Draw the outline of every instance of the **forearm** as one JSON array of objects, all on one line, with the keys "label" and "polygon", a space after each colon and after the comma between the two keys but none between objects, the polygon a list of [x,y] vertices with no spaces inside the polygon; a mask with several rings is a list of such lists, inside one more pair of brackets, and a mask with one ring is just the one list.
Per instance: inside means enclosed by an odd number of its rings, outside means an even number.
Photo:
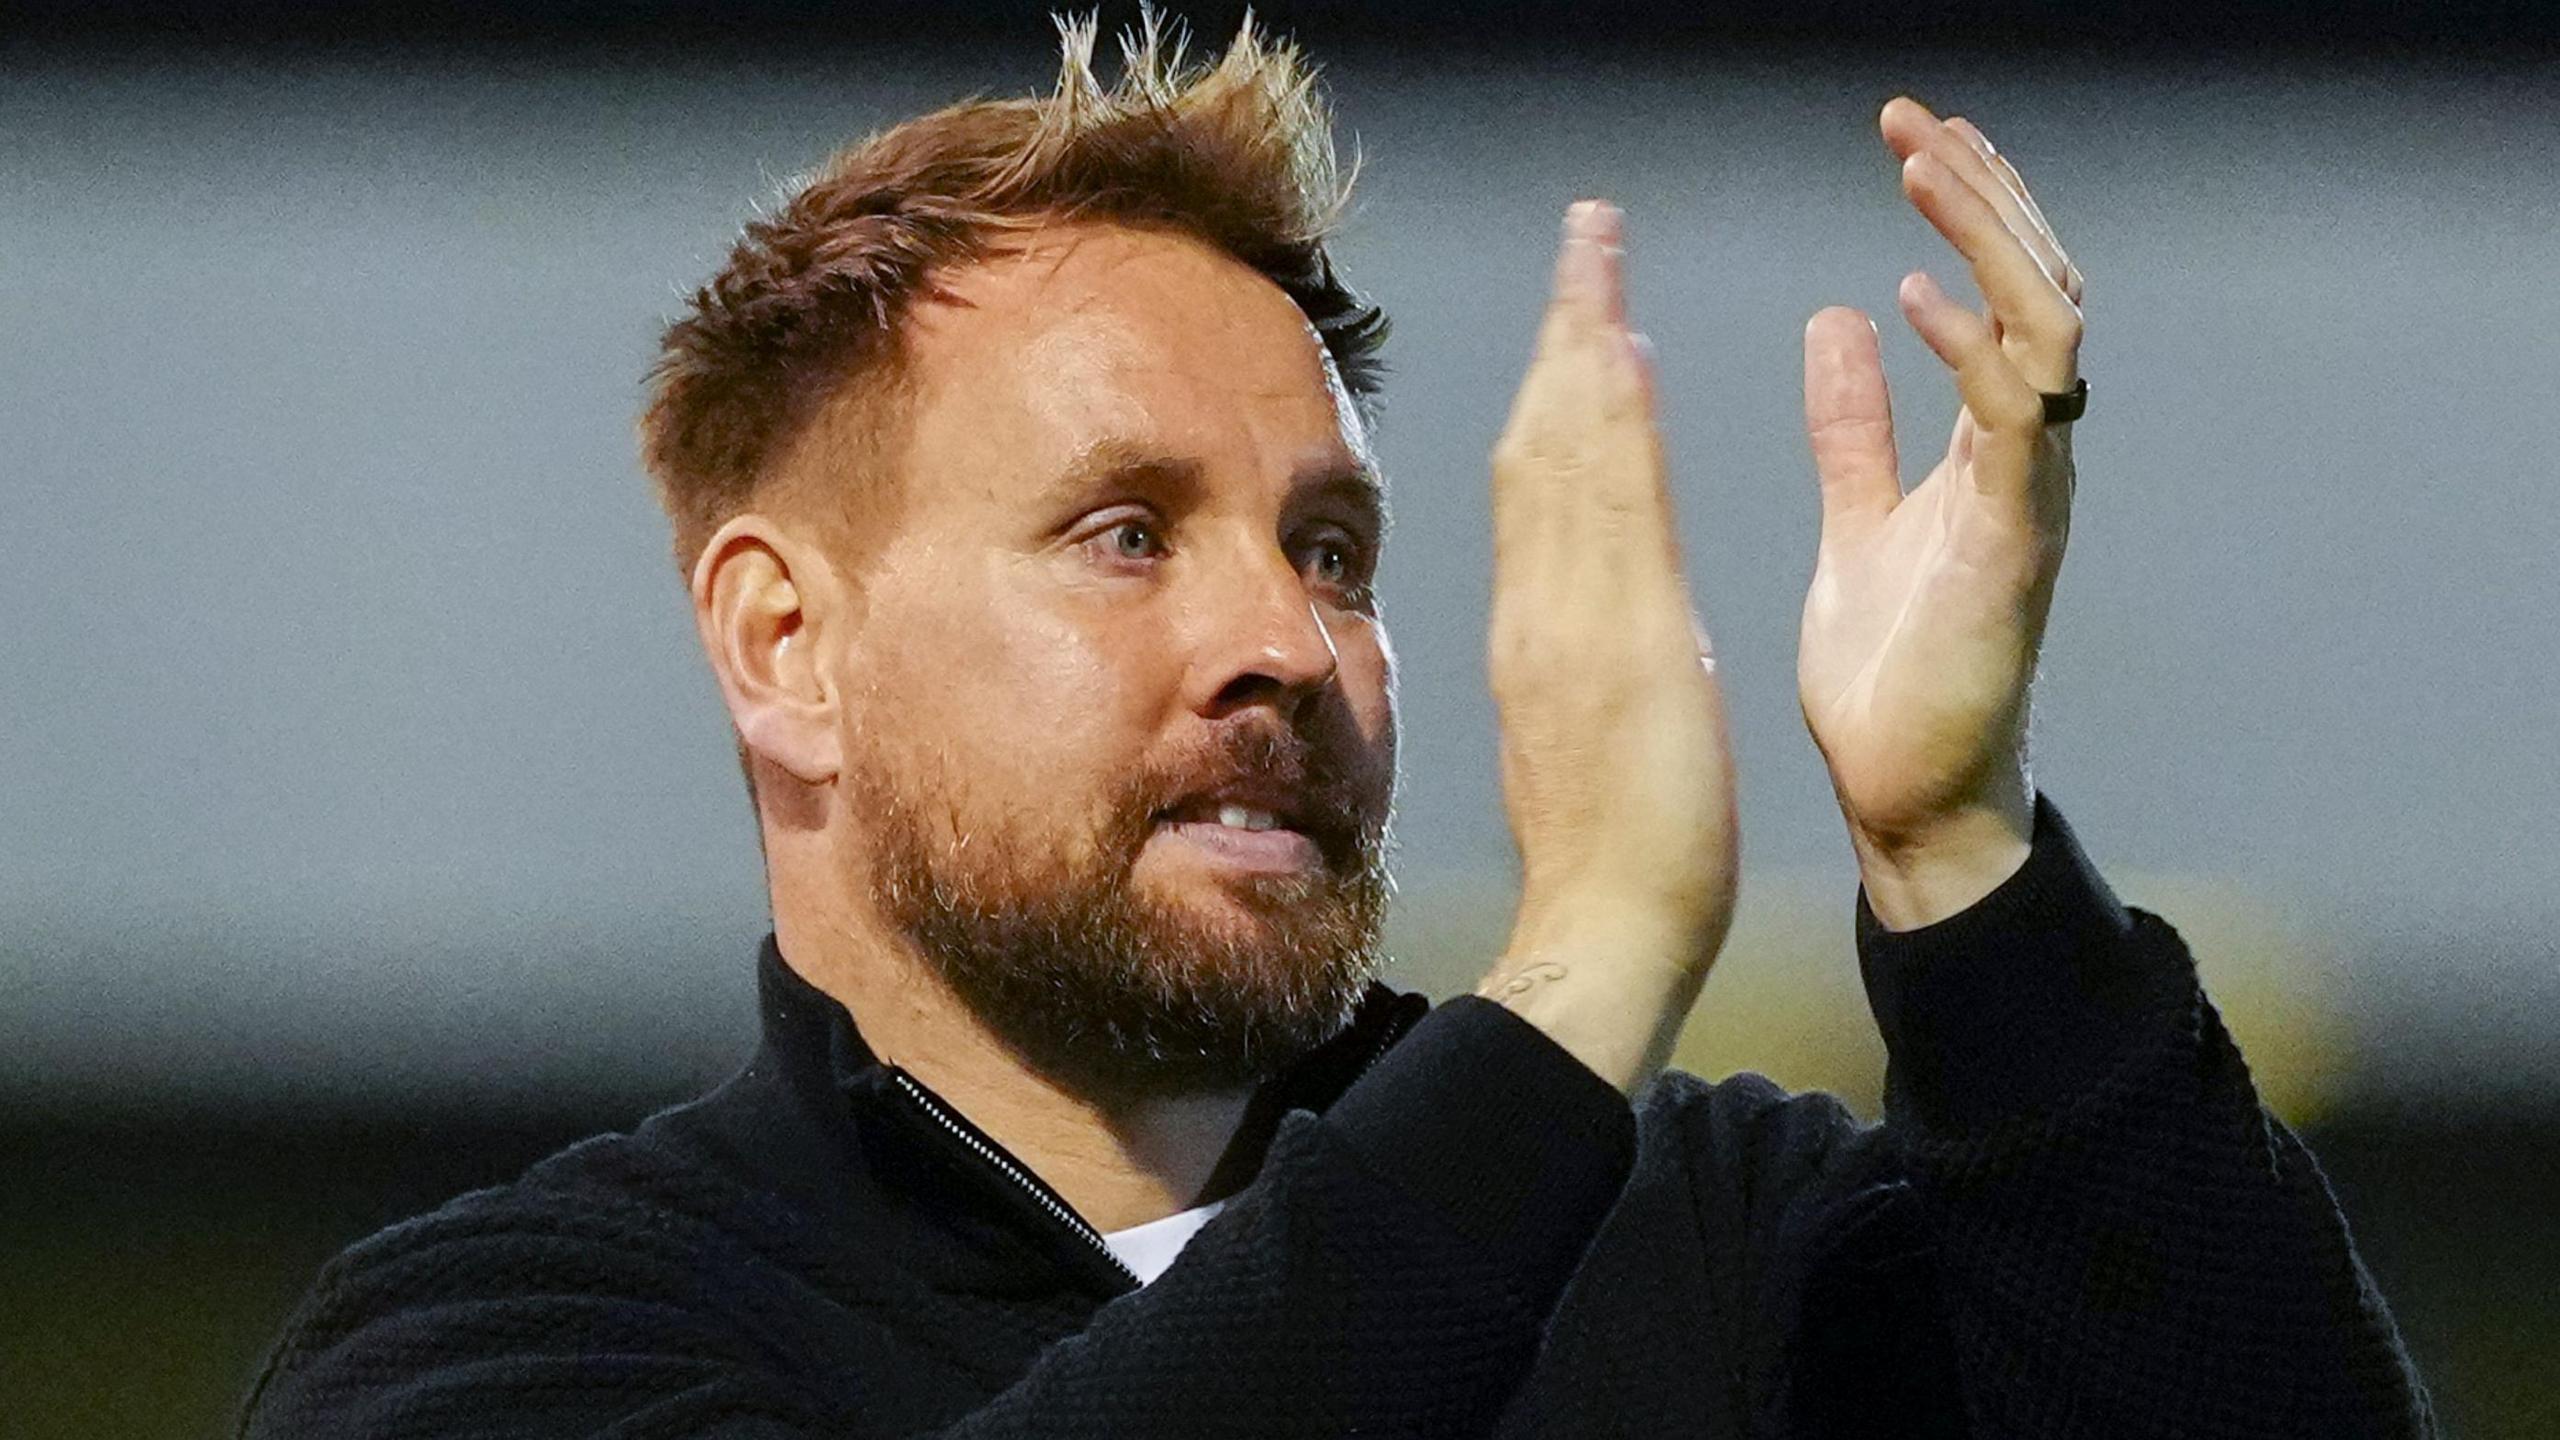
[{"label": "forearm", "polygon": [[1622,285],[1623,234],[1615,208],[1589,200],[1571,208],[1539,345],[1494,453],[1495,577],[1487,646],[1489,680],[1502,718],[1502,789],[1522,864],[1522,896],[1510,945],[1477,992],[1527,1021],[1626,1097],[1659,1072],[1729,924],[1739,862],[1730,747],[1713,659],[1681,574],[1645,345],[1629,328]]},{"label": "forearm", "polygon": [[1941,1241],[1941,1306],[1949,1319],[1968,1407],[2006,1418],[1999,1433],[2084,1436],[2410,1437],[2431,1434],[2425,1399],[2385,1306],[2359,1261],[2336,1200],[2298,1139],[2263,1112],[2218,1018],[2199,1000],[2187,1030],[2133,1058],[2111,1083],[2004,1133],[1942,1134],[1908,1147],[1914,1185]]},{"label": "forearm", "polygon": [[2299,1141],[2265,1113],[2176,933],[2160,920],[2120,907],[2049,809],[2039,816],[2034,855],[1978,905],[1927,929],[1897,934],[1862,916],[1861,953],[1891,1058],[1888,1120],[1939,1248],[1939,1283],[1969,1409],[1998,1420],[1995,1433],[2053,1435],[2407,1435],[2424,1433],[2424,1402],[2386,1311],[2359,1264],[2336,1203]]}]

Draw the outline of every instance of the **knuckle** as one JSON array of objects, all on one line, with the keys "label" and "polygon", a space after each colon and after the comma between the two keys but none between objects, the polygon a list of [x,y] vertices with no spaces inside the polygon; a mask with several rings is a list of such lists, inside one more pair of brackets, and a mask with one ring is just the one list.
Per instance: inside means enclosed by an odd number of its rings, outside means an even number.
[{"label": "knuckle", "polygon": [[2024,355],[2049,355],[2074,351],[2081,342],[2083,327],[2078,311],[2056,296],[2056,305],[2036,307],[2012,321],[2005,322],[2005,327],[2016,340],[2025,342]]},{"label": "knuckle", "polygon": [[1989,430],[2006,431],[2036,430],[2042,427],[2043,407],[2041,397],[2023,375],[2006,363],[1995,367],[1986,366],[1977,375],[1960,379],[1966,410],[1970,412],[1978,426]]},{"label": "knuckle", "polygon": [[1992,430],[2017,431],[2040,429],[2042,425],[2042,404],[2040,398],[2022,384],[2000,386],[1987,400],[1986,408],[1990,413],[1978,416]]},{"label": "knuckle", "polygon": [[1512,484],[1517,484],[1556,467],[1555,449],[1551,439],[1533,430],[1513,430],[1498,441],[1492,453],[1491,462],[1498,478]]},{"label": "knuckle", "polygon": [[1891,435],[1890,423],[1876,417],[1865,415],[1827,416],[1812,422],[1807,426],[1809,435],[1815,444],[1870,445]]},{"label": "knuckle", "polygon": [[1643,499],[1621,484],[1594,488],[1588,497],[1587,505],[1599,529],[1608,540],[1615,541],[1642,530],[1648,518],[1648,508]]}]

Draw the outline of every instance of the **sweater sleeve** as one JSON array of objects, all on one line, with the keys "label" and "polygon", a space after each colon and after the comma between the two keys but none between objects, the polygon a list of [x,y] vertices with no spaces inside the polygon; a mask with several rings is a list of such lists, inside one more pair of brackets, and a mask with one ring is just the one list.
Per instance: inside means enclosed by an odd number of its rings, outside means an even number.
[{"label": "sweater sleeve", "polygon": [[900,1398],[900,1375],[860,1354],[794,1357],[784,1326],[718,1266],[699,1239],[596,1218],[527,1235],[441,1221],[442,1233],[390,1240],[337,1265],[289,1332],[251,1404],[244,1432],[253,1437],[615,1436],[617,1440],[838,1440],[863,1435],[1176,1437],[1483,1433],[1527,1372],[1543,1321],[1623,1184],[1634,1153],[1634,1117],[1622,1096],[1530,1026],[1491,1003],[1466,998],[1436,1009],[1322,1116],[1292,1114],[1261,1173],[1154,1284],[1113,1301],[969,1413],[922,1416]]},{"label": "sweater sleeve", "polygon": [[[1989,1436],[2407,1436],[2431,1433],[2427,1402],[2324,1179],[2300,1140],[2264,1109],[2178,935],[2159,918],[2122,906],[2087,861],[2057,811],[2040,799],[2031,856],[2014,877],[1968,911],[1914,932],[1886,932],[1860,899],[1858,931],[1862,971],[1889,1056],[1885,1137],[1910,1187],[1902,1219],[1871,1219],[1809,1283],[1801,1331],[1818,1336],[1829,1312],[1873,1302],[1883,1277],[1924,1280],[1932,1299],[1913,1318],[1934,1321],[1971,1434]],[[1854,1429],[1839,1412],[1843,1354],[1816,1337],[1796,1346],[1798,1412],[1835,1411],[1818,1429]]]}]

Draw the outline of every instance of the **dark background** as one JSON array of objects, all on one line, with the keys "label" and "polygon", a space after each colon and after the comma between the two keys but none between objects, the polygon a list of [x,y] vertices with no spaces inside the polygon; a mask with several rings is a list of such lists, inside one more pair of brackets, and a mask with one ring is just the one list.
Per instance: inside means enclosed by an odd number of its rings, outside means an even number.
[{"label": "dark background", "polygon": [[[2384,45],[2415,54],[2472,42],[2506,49],[2553,35],[2552,7],[2523,0],[2455,0],[2419,5],[2382,0],[2252,0],[2210,6],[2175,0],[1916,0],[1888,6],[1852,0],[1724,0],[1720,3],[1666,4],[1637,0],[1492,0],[1439,4],[1408,0],[1285,0],[1251,7],[1264,21],[1329,54],[1356,42],[1579,56],[1609,48],[1795,40],[1821,46],[1949,41],[1975,47],[2051,42],[2110,48],[2132,41],[2192,51],[2203,43],[2298,55]],[[539,5],[490,0],[332,5],[291,0],[19,0],[20,25],[54,40],[183,38],[271,45],[331,43],[359,35],[402,46],[426,39],[550,44],[728,35],[787,46],[876,39],[1010,42],[1054,10],[1093,10],[996,0],[912,0],[868,5],[809,0],[607,0]],[[1159,8],[1186,18],[1204,35],[1229,35],[1248,6],[1222,3]],[[1103,7],[1114,22],[1134,16],[1135,6]]]},{"label": "dark background", "polygon": [[[956,4],[18,4],[0,20],[0,595],[0,1190],[0,1438],[219,1434],[261,1348],[322,1259],[353,1238],[709,1083],[742,1056],[762,901],[746,807],[628,434],[654,334],[753,207],[834,145],[950,98],[1036,88],[1054,65],[1040,7]],[[2548,495],[2560,434],[2560,94],[2553,7],[2518,5],[1847,4],[1261,5],[1316,56],[1366,168],[1343,262],[1398,318],[1384,454],[1399,514],[1384,590],[1403,660],[1408,755],[1395,949],[1409,985],[1458,990],[1500,942],[1509,882],[1479,654],[1485,568],[1480,461],[1518,374],[1560,205],[1599,192],[1630,209],[1637,311],[1658,344],[1691,575],[1727,662],[1750,827],[1744,912],[1681,1060],[1873,1097],[1875,1057],[1846,953],[1850,867],[1792,700],[1791,654],[1814,517],[1794,405],[1801,320],[1833,300],[1881,312],[1909,455],[1944,439],[1947,387],[1889,311],[1900,272],[1946,261],[1896,197],[1871,116],[1898,89],[1976,117],[2023,166],[2092,279],[2081,507],[2038,700],[2039,773],[2123,891],[2186,928],[2274,1106],[2309,1132],[2458,1435],[2560,1434],[2560,1186],[2560,955],[2560,536]],[[1213,49],[1242,7],[1186,9]]]}]

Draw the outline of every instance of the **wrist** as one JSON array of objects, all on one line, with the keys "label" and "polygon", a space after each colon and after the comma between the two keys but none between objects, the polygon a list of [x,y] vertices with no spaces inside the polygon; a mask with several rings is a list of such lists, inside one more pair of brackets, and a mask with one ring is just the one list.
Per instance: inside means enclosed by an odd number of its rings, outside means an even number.
[{"label": "wrist", "polygon": [[2032,848],[2034,810],[2031,794],[2022,793],[1960,809],[1920,827],[1880,836],[1851,821],[1851,838],[1867,903],[1878,921],[1892,931],[1914,930],[1950,918],[1982,900],[2022,868]]},{"label": "wrist", "polygon": [[1722,923],[1703,928],[1687,920],[1634,908],[1612,907],[1596,911],[1523,912],[1503,955],[1476,992],[1532,1024],[1624,1095],[1635,1095],[1666,1062],[1722,941]]},{"label": "wrist", "polygon": [[1547,904],[1525,897],[1515,915],[1513,928],[1493,974],[1498,977],[1541,963],[1562,961],[1601,965],[1624,975],[1701,976],[1712,966],[1729,925],[1732,904],[1730,887],[1720,903],[1655,903],[1641,899],[1590,897]]}]

